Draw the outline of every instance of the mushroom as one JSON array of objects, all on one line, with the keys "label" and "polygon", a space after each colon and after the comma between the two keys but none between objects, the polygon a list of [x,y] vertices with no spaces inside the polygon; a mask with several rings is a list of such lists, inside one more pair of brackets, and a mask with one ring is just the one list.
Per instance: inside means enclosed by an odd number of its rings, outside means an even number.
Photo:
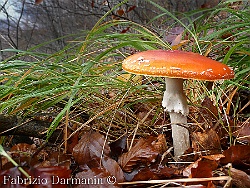
[{"label": "mushroom", "polygon": [[187,116],[189,111],[186,97],[183,90],[183,83],[184,79],[189,79],[213,81],[223,79],[230,79],[234,77],[234,71],[226,65],[201,55],[196,53],[176,50],[148,50],[129,56],[123,61],[122,68],[129,73],[152,76],[159,77],[165,77],[166,89],[163,96],[162,105],[165,111],[169,112],[171,123],[174,152],[175,157],[177,158],[183,154],[190,146],[189,132],[187,128]]}]

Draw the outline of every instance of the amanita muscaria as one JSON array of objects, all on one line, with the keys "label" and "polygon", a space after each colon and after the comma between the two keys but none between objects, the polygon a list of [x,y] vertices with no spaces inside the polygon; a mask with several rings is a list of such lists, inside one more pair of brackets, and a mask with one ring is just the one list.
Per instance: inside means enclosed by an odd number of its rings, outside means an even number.
[{"label": "amanita muscaria", "polygon": [[196,53],[174,50],[148,50],[129,56],[123,61],[122,68],[129,73],[152,76],[159,77],[165,77],[166,86],[166,90],[164,93],[162,104],[165,110],[169,112],[172,128],[172,136],[175,156],[177,157],[183,154],[190,146],[189,130],[184,126],[187,126],[187,116],[189,111],[186,97],[183,90],[183,83],[184,79],[189,79],[213,81],[229,79],[234,78],[234,71],[226,65],[201,55]]}]

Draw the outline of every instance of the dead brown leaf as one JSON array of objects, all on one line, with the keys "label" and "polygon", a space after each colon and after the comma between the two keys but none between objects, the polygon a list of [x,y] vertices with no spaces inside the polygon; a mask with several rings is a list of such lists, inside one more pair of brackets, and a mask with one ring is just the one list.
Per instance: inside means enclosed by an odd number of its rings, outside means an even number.
[{"label": "dead brown leaf", "polygon": [[126,153],[123,154],[119,157],[118,162],[123,170],[126,172],[130,172],[137,166],[144,165],[146,166],[151,163],[155,161],[156,158],[159,153],[157,152],[152,144],[152,142],[157,138],[151,137],[147,138],[149,139],[140,138],[138,141],[135,146],[133,146],[131,150]]},{"label": "dead brown leaf", "polygon": [[[183,175],[192,178],[208,178],[213,177],[213,173],[212,172],[217,169],[219,162],[220,159],[225,156],[218,154],[216,155],[211,155],[202,157],[198,159],[198,160],[191,164],[183,170]],[[212,187],[214,186],[212,182],[210,181],[208,182],[203,182],[202,184],[208,187]]]},{"label": "dead brown leaf", "polygon": [[111,152],[111,157],[114,159],[118,159],[118,158],[122,153],[127,152],[127,136],[124,136],[122,137],[116,141],[111,143],[109,146],[110,146]]},{"label": "dead brown leaf", "polygon": [[77,133],[75,134],[67,140],[67,153],[71,154],[73,152],[73,148],[77,145],[78,141],[78,139],[79,133]]},{"label": "dead brown leaf", "polygon": [[[110,149],[108,145],[106,143],[105,147],[103,147],[105,140],[104,136],[97,132],[96,132],[91,131],[84,134],[77,145],[73,148],[73,157],[74,157],[76,162],[81,165],[81,164],[85,164],[89,161],[90,161],[94,158],[101,158],[102,154],[105,156],[109,156],[110,152]],[[103,150],[103,154],[102,152]]]},{"label": "dead brown leaf", "polygon": [[248,145],[234,145],[236,146],[232,146],[228,149],[223,152],[223,154],[225,157],[220,160],[221,164],[225,164],[232,163],[233,166],[237,166],[241,168],[245,168],[246,169],[250,167],[250,146]]},{"label": "dead brown leaf", "polygon": [[39,161],[45,160],[41,163],[37,163],[36,165],[33,161],[33,165],[31,162],[31,166],[37,167],[41,167],[58,166],[63,166],[69,169],[70,169],[71,161],[72,159],[71,154],[63,154],[62,152],[58,151],[54,151],[52,152],[43,154],[47,156],[42,156],[43,153],[40,152],[38,158],[39,156]]},{"label": "dead brown leaf", "polygon": [[123,182],[124,180],[123,172],[117,162],[112,159],[108,157],[104,157],[101,161],[101,164],[97,163],[97,161],[93,161],[91,166],[87,165],[88,164],[83,165],[83,171],[80,172],[76,174],[75,178],[72,178],[76,181],[80,181],[80,183],[75,182],[74,184],[80,184],[74,187],[78,187],[87,187],[85,188],[92,187],[97,187],[103,188],[108,187],[106,188],[120,187],[116,184],[119,182]]},{"label": "dead brown leaf", "polygon": [[[11,157],[20,164],[23,163],[27,164],[30,166],[40,166],[46,163],[47,163],[47,167],[48,166],[53,166],[49,164],[48,163],[49,163],[48,159],[51,159],[48,157],[49,155],[45,149],[40,151],[40,152],[35,155],[34,154],[36,153],[37,149],[35,144],[29,145],[31,144],[24,143],[20,143],[15,145],[10,149]],[[13,167],[12,163],[10,162],[8,162],[3,168],[3,169],[7,169]]]},{"label": "dead brown leaf", "polygon": [[237,140],[243,142],[247,143],[248,145],[250,142],[250,123],[248,122],[246,123],[244,123],[238,131],[234,132],[233,136],[234,135],[236,138],[237,136]]},{"label": "dead brown leaf", "polygon": [[15,145],[10,149],[10,151],[12,155],[12,157],[26,157],[31,156],[34,152],[35,154],[36,149],[37,149],[35,145],[36,144],[29,145],[31,144],[24,143],[20,143]]},{"label": "dead brown leaf", "polygon": [[230,172],[232,179],[233,184],[238,188],[249,188],[250,186],[250,176],[244,172],[240,170],[234,168],[230,168]]},{"label": "dead brown leaf", "polygon": [[[34,178],[41,177],[41,179],[45,179],[48,184],[47,187],[60,188],[66,188],[68,183],[66,182],[70,179],[71,175],[71,170],[67,169],[66,167],[58,166],[50,166],[52,167],[38,168],[30,168],[28,172],[30,176]],[[41,187],[42,183],[42,182],[37,185],[37,188]]]},{"label": "dead brown leaf", "polygon": [[210,123],[215,120],[217,119],[218,115],[218,110],[216,106],[215,107],[213,103],[207,96],[202,102],[201,104],[202,108],[200,108],[200,115],[198,119],[198,122],[202,123],[203,122]]},{"label": "dead brown leaf", "polygon": [[220,154],[216,154],[214,155],[202,156],[203,159],[205,159],[213,161],[219,162],[220,159],[224,157],[224,155]]},{"label": "dead brown leaf", "polygon": [[150,166],[139,169],[135,175],[134,176],[132,180],[133,181],[142,181],[151,180],[164,179],[169,178],[175,176],[177,176],[177,170],[174,168],[170,168],[166,166],[162,166],[158,164],[153,164],[155,165],[150,165]]},{"label": "dead brown leaf", "polygon": [[152,144],[155,149],[158,153],[162,154],[168,149],[166,139],[164,134],[160,134],[158,135],[156,140],[152,142]]},{"label": "dead brown leaf", "polygon": [[208,129],[204,132],[193,132],[192,135],[192,146],[194,149],[194,151],[198,152],[202,151],[206,151],[207,154],[214,154],[221,153],[221,148],[220,139],[217,133],[212,129]]},{"label": "dead brown leaf", "polygon": [[[198,159],[198,160],[191,164],[183,170],[183,175],[185,176],[194,178],[195,177],[212,177],[212,170],[215,170],[217,168],[218,164],[218,160],[211,160],[208,158],[202,157]],[[204,169],[204,167],[205,168],[205,172]],[[204,174],[203,172],[204,171]]]},{"label": "dead brown leaf", "polygon": [[46,187],[55,188],[66,188],[67,184],[66,180],[70,178],[71,174],[71,170],[69,170],[64,167],[53,166],[55,167],[39,168],[28,168],[30,169],[25,168],[25,170],[30,176],[30,180],[26,177],[19,171],[17,167],[9,168],[8,170],[0,171],[0,187],[19,188],[27,187],[34,188]]},{"label": "dead brown leaf", "polygon": [[102,164],[103,166],[110,175],[110,176],[114,176],[116,180],[116,182],[120,182],[124,181],[124,175],[122,170],[118,163],[114,160],[110,158],[106,157],[102,159]]}]

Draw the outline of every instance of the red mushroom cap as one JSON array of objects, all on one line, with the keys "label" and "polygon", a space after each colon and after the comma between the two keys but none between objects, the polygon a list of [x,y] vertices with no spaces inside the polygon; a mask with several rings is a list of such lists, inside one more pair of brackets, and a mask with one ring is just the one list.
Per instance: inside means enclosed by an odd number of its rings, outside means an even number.
[{"label": "red mushroom cap", "polygon": [[130,56],[123,61],[122,67],[125,71],[136,74],[155,76],[175,78],[206,80],[211,81],[223,79],[229,79],[234,78],[234,72],[231,68],[226,65],[206,57],[196,53],[176,50],[148,50]]}]

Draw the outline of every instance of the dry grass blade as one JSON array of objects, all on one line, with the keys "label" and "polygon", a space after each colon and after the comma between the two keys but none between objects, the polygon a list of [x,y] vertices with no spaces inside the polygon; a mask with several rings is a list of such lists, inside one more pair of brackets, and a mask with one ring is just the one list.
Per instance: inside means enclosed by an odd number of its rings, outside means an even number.
[{"label": "dry grass blade", "polygon": [[144,117],[141,121],[138,122],[136,127],[134,131],[133,137],[130,145],[129,150],[130,151],[133,145],[134,140],[138,129],[139,125],[144,123],[144,122],[153,110],[155,108],[153,107]]},{"label": "dry grass blade", "polygon": [[63,144],[68,140],[74,135],[82,129],[83,127],[88,126],[88,124],[94,120],[98,117],[111,110],[116,108],[120,103],[119,101],[118,103],[116,103],[110,106],[106,109],[105,109],[91,118],[83,124],[81,124],[81,126],[71,134],[70,134],[66,140],[64,140],[64,141],[61,145]]}]

